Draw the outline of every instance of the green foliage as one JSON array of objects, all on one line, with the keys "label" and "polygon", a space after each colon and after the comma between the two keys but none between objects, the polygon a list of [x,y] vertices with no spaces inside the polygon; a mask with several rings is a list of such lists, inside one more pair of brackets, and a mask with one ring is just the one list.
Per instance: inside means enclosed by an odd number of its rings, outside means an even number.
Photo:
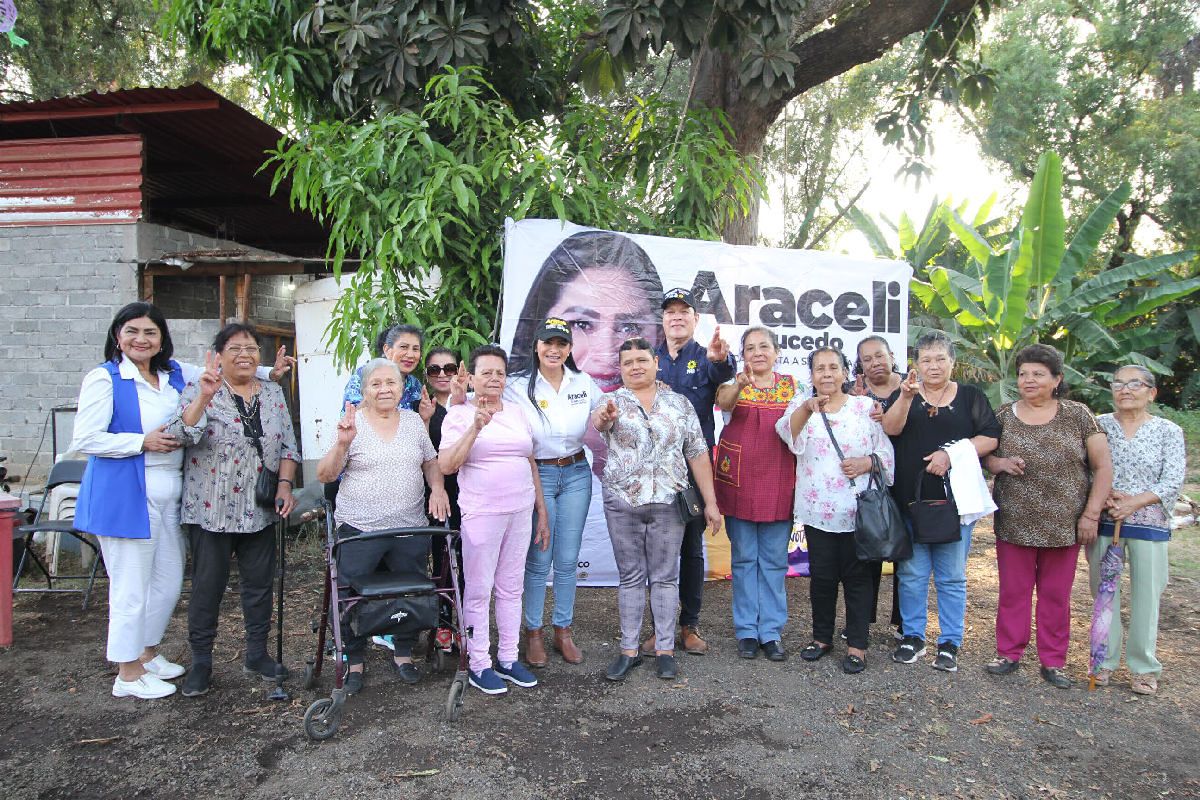
[{"label": "green foliage", "polygon": [[[358,270],[348,278],[349,291],[339,300],[328,336],[342,365],[355,364],[365,345],[383,325],[398,319],[423,326],[430,340],[462,352],[488,340],[498,314],[502,264],[501,237],[505,218],[556,217],[603,228],[712,239],[731,214],[743,211],[758,184],[756,175],[728,144],[726,126],[719,116],[708,112],[689,113],[680,129],[677,107],[643,100],[626,112],[583,104],[568,107],[560,125],[519,119],[476,69],[446,70],[430,80],[418,111],[400,111],[362,122],[329,122],[312,125],[297,143],[282,143],[272,157],[276,183],[290,177],[292,202],[332,226],[329,253],[336,275],[342,276],[348,259],[361,258]],[[737,186],[732,196],[722,189]]]},{"label": "green foliage", "polygon": [[[1200,292],[1200,278],[1194,266],[1195,253],[1188,251],[1128,261],[1121,266],[1088,276],[1079,266],[1088,263],[1131,191],[1127,183],[1112,191],[1067,241],[1062,204],[1062,166],[1055,153],[1041,156],[1017,228],[1005,236],[993,235],[994,223],[981,222],[989,212],[990,202],[976,214],[976,223],[967,223],[960,212],[943,203],[932,208],[919,235],[902,216],[900,256],[914,264],[913,297],[921,304],[909,328],[913,339],[930,326],[945,330],[960,346],[959,360],[973,379],[986,384],[994,402],[1015,399],[1013,359],[1021,348],[1038,341],[1053,345],[1064,352],[1069,383],[1086,397],[1097,398],[1116,364],[1137,363],[1161,375],[1170,374],[1170,365],[1153,356],[1169,351],[1179,327],[1160,323],[1179,313],[1175,304]],[[873,243],[887,245],[877,224],[858,213],[855,221]]]}]

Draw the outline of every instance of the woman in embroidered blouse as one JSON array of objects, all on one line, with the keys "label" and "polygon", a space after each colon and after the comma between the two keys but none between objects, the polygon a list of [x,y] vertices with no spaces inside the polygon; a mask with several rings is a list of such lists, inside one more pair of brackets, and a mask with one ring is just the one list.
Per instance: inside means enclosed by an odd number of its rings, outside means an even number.
[{"label": "woman in embroidered blouse", "polygon": [[808,360],[813,383],[813,398],[794,398],[775,429],[796,456],[795,517],[804,520],[810,559],[810,596],[813,618],[813,639],[800,654],[805,661],[817,661],[833,648],[838,587],[841,583],[846,613],[847,654],[842,661],[842,671],[852,675],[865,670],[872,587],[869,566],[857,559],[853,538],[857,509],[856,494],[867,482],[854,480],[872,471],[872,455],[879,459],[887,484],[893,483],[893,447],[877,421],[870,419],[874,402],[868,398],[847,395],[843,388],[850,372],[843,352],[829,346],[815,349]]},{"label": "woman in embroidered blouse", "polygon": [[[192,585],[188,619],[192,665],[181,692],[188,697],[206,694],[210,689],[213,642],[216,636],[218,615],[233,555],[237,555],[246,640],[244,672],[272,681],[281,667],[267,654],[266,645],[270,626],[275,558],[273,526],[279,515],[286,517],[296,505],[291,488],[301,458],[282,389],[277,385],[256,380],[260,348],[255,328],[247,323],[230,323],[219,331],[212,345],[216,354],[202,378],[183,390],[181,417],[189,448],[185,458],[182,522],[191,525]],[[274,509],[256,504],[256,481],[262,468],[279,472]]]},{"label": "woman in embroidered blouse", "polygon": [[760,647],[768,659],[781,662],[787,658],[780,639],[787,616],[786,580],[788,548],[793,522],[793,503],[796,461],[774,428],[797,393],[794,378],[773,371],[779,352],[773,331],[762,327],[751,327],[742,335],[742,358],[744,367],[733,383],[718,387],[715,404],[731,414],[718,443],[714,474],[715,492],[730,541],[733,588],[733,619],[739,654],[743,659],[755,658]]},{"label": "woman in embroidered blouse", "polygon": [[1107,436],[1085,404],[1063,399],[1063,357],[1054,347],[1035,343],[1016,354],[1018,401],[1002,406],[996,415],[1002,430],[998,447],[983,463],[994,476],[996,554],[999,584],[996,626],[997,657],[985,667],[991,674],[1004,675],[1016,670],[1029,642],[1034,594],[1037,598],[1037,648],[1041,677],[1056,688],[1069,689],[1072,684],[1064,669],[1070,637],[1071,595],[1080,545],[1087,547],[1096,540],[1100,514],[1111,496],[1112,468]]},{"label": "woman in embroidered blouse", "polygon": [[673,680],[678,673],[673,653],[678,602],[678,555],[685,527],[675,497],[688,486],[689,465],[705,505],[704,513],[711,532],[718,528],[721,518],[714,492],[710,457],[697,415],[685,396],[657,388],[657,360],[652,343],[642,337],[626,340],[618,349],[623,387],[608,395],[607,402],[592,413],[592,425],[603,435],[609,451],[602,479],[605,511],[619,574],[618,604],[621,633],[620,652],[605,672],[608,680],[621,681],[641,662],[638,639],[643,618],[647,582],[654,625],[657,676]]},{"label": "woman in embroidered blouse", "polygon": [[536,331],[528,365],[514,376],[505,387],[505,399],[520,405],[533,426],[534,452],[547,509],[550,542],[541,546],[530,545],[526,560],[524,583],[524,630],[527,662],[535,668],[547,665],[542,630],[547,578],[553,565],[554,604],[552,620],[554,649],[570,664],[583,663],[583,653],[573,641],[572,629],[579,556],[592,493],[592,473],[583,444],[591,412],[601,403],[602,391],[593,379],[578,368],[572,355],[573,332],[565,320],[551,317]]},{"label": "woman in embroidered blouse", "polygon": [[[347,539],[362,533],[394,528],[425,527],[430,517],[445,521],[449,507],[436,452],[417,413],[397,407],[405,378],[393,361],[378,357],[362,367],[363,400],[358,409],[348,402],[337,428],[337,440],[317,465],[317,479],[327,483],[341,477],[338,495],[338,538]],[[389,572],[427,577],[430,540],[423,536],[366,541],[342,546],[338,555],[339,587],[344,588],[353,578],[372,573],[384,564]],[[411,658],[416,636],[414,631],[411,636],[393,636],[394,668],[401,681],[413,685],[421,677]],[[349,637],[346,646],[348,669],[345,687],[348,694],[356,694],[363,688],[365,637]],[[425,483],[431,487],[428,504],[425,500]]]},{"label": "woman in embroidered blouse", "polygon": [[[97,535],[109,577],[109,619],[107,658],[119,665],[112,695],[148,699],[170,695],[176,688],[164,682],[182,675],[185,670],[156,652],[180,594],[187,546],[180,525],[180,499],[182,491],[183,433],[178,419],[180,391],[202,373],[198,367],[172,360],[173,345],[163,314],[151,303],[135,302],[120,309],[111,323],[104,347],[105,364],[87,373],[81,389],[70,450],[90,456],[76,508],[75,527]],[[262,367],[262,377],[283,375],[295,362],[280,349],[273,372]]]},{"label": "woman in embroidered blouse", "polygon": [[[1186,475],[1186,452],[1184,434],[1176,423],[1150,414],[1149,407],[1157,395],[1154,375],[1141,366],[1127,365],[1116,371],[1111,386],[1115,413],[1101,415],[1097,421],[1107,435],[1112,457],[1113,487],[1100,522],[1097,539],[1087,552],[1092,592],[1098,591],[1100,561],[1112,540],[1115,520],[1122,520],[1121,539],[1124,557],[1129,563],[1130,589],[1130,620],[1125,641],[1125,658],[1130,671],[1132,692],[1154,696],[1162,666],[1155,655],[1160,597],[1167,584],[1171,512]],[[1100,685],[1107,685],[1120,662],[1123,633],[1120,611],[1120,588],[1118,584],[1106,657],[1095,677]]]}]

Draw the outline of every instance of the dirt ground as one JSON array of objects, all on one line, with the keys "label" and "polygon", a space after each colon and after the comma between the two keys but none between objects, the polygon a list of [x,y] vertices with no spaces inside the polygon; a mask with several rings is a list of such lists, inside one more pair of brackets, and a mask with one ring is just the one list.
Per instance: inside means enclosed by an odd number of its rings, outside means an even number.
[{"label": "dirt ground", "polygon": [[[1003,679],[981,669],[994,652],[994,540],[988,529],[977,530],[970,566],[968,629],[958,674],[943,674],[922,663],[906,666],[890,662],[891,632],[886,625],[873,626],[868,671],[855,677],[840,673],[841,649],[814,665],[796,657],[811,632],[807,579],[789,579],[790,621],[783,640],[792,657],[784,664],[738,660],[732,638],[729,583],[707,584],[703,628],[714,648],[706,657],[681,656],[680,679],[661,682],[646,665],[618,686],[600,676],[615,650],[617,624],[613,589],[580,589],[575,631],[588,659],[577,668],[556,660],[538,674],[542,685],[494,699],[469,689],[461,721],[450,725],[441,717],[451,673],[427,675],[414,689],[400,684],[386,671],[383,650],[368,657],[368,688],[350,700],[337,737],[323,744],[309,742],[302,733],[302,712],[317,695],[290,681],[291,703],[268,701],[268,685],[241,675],[240,612],[236,590],[226,595],[212,694],[202,699],[116,700],[109,695],[113,671],[103,659],[106,613],[103,596],[84,614],[72,596],[21,596],[16,607],[16,645],[0,654],[0,798],[368,797],[395,798],[749,798],[854,796],[1008,798],[1200,798],[1200,618],[1200,549],[1195,528],[1176,535],[1177,568],[1164,598],[1159,642],[1165,673],[1156,699],[1132,695],[1124,669],[1106,690],[1057,690],[1039,680],[1032,646],[1020,671]],[[296,673],[316,646],[309,625],[319,601],[319,578],[312,557],[292,574],[285,659]],[[1091,605],[1081,558],[1069,671],[1079,682],[1085,679]],[[165,655],[186,662],[184,597],[168,634]],[[891,587],[886,577],[879,606],[886,617]]]}]

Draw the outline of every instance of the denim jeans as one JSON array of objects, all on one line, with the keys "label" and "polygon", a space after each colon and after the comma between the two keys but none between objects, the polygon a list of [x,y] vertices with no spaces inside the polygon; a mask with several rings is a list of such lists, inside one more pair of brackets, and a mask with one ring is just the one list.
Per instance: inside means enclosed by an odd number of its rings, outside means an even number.
[{"label": "denim jeans", "polygon": [[[913,557],[898,563],[900,605],[903,635],[926,639],[929,579],[932,572],[937,594],[937,605],[939,629],[938,644],[949,642],[957,646],[962,645],[966,607],[966,565],[974,524],[961,526],[961,537],[959,541],[940,544],[924,544],[913,542]],[[911,520],[906,513],[904,517],[910,536],[913,530]]]},{"label": "denim jeans", "polygon": [[[554,606],[552,624],[561,628],[572,625],[576,590],[578,562],[583,532],[592,496],[592,472],[586,460],[568,466],[538,465],[551,535],[550,542],[545,551],[532,541],[526,558],[524,578],[524,625],[528,630],[542,627],[547,578],[553,565]],[[534,532],[538,528],[535,511]]]},{"label": "denim jeans", "polygon": [[752,638],[761,643],[780,640],[782,630],[787,618],[787,601],[785,587],[788,545],[792,527],[791,520],[768,522],[753,522],[726,515],[724,524],[731,543],[732,612],[736,639]]}]

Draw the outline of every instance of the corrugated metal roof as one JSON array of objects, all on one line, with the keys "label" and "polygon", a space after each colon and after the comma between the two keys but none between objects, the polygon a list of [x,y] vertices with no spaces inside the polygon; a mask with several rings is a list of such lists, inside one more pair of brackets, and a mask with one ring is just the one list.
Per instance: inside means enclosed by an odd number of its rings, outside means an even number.
[{"label": "corrugated metal roof", "polygon": [[255,174],[284,135],[274,128],[200,83],[178,88],[139,88],[37,101],[0,104],[0,140],[51,139],[139,134],[144,142],[142,209],[144,219],[291,255],[319,256],[325,253],[328,232],[307,213],[293,211],[288,204],[289,187],[284,181],[275,197],[270,194],[271,173]]},{"label": "corrugated metal roof", "polygon": [[82,224],[137,221],[142,215],[142,138],[136,135],[76,139],[0,141],[0,226],[51,224]]}]

